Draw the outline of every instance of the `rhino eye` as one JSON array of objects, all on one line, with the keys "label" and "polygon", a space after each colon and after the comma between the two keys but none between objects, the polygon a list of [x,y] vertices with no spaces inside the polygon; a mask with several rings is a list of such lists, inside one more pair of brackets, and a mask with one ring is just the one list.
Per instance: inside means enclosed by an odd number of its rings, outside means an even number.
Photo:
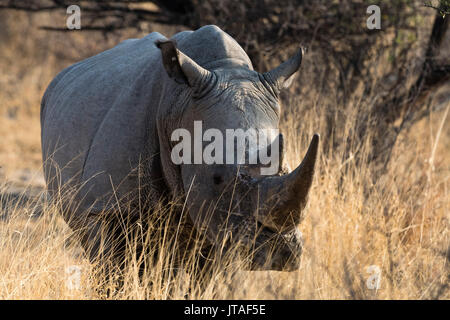
[{"label": "rhino eye", "polygon": [[221,176],[217,174],[215,174],[214,176],[213,174],[213,178],[214,184],[218,185],[222,183],[223,181],[223,180],[222,176]]}]

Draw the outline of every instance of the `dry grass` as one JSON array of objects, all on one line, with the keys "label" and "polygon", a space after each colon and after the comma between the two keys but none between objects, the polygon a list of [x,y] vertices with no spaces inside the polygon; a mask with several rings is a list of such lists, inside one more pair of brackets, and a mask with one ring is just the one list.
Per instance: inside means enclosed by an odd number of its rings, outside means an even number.
[{"label": "dry grass", "polygon": [[[190,282],[187,275],[193,269],[174,275],[166,272],[170,259],[170,247],[163,249],[155,266],[146,271],[143,283],[138,281],[136,268],[132,266],[126,271],[123,289],[109,298],[118,299],[183,299],[190,288],[190,298],[303,299],[449,299],[450,265],[449,219],[450,205],[449,183],[450,171],[450,116],[445,110],[424,119],[402,135],[395,149],[386,175],[374,183],[370,177],[371,166],[363,164],[357,165],[352,157],[343,160],[345,145],[322,154],[319,160],[319,170],[312,188],[307,217],[300,227],[304,235],[305,247],[300,269],[294,273],[237,271],[233,278],[221,269],[215,270],[215,279],[203,293]],[[103,280],[96,277],[78,245],[72,239],[72,234],[54,207],[44,206],[42,216],[32,216],[36,202],[27,199],[7,210],[3,204],[0,211],[0,261],[0,299],[88,299],[105,298],[96,288],[101,287]],[[0,78],[0,178],[4,174],[0,195],[17,171],[27,169],[39,172],[41,164],[40,151],[39,103],[43,90],[56,72],[69,63],[50,51],[33,58],[31,52],[44,35],[34,30],[35,21],[19,26],[6,19],[11,33],[10,39],[1,44],[0,68],[6,71]],[[321,99],[320,105],[302,97],[302,100],[293,100],[281,125],[286,137],[288,151],[287,158],[292,168],[300,162],[308,142],[314,132],[323,133],[326,109],[333,104],[332,98]],[[343,108],[345,115],[333,134],[352,139],[352,128],[356,111],[365,106],[356,99]],[[367,268],[374,264],[382,270],[379,290],[370,290],[366,283],[371,275]],[[80,288],[70,288],[68,281],[76,276],[73,266],[81,269]],[[368,139],[350,147],[354,152],[364,154],[368,147]],[[32,35],[22,42],[11,40],[24,30]],[[233,261],[227,265],[233,269],[239,262]],[[53,34],[51,39],[56,41],[59,36]],[[297,110],[307,110],[300,115]],[[15,17],[25,19],[23,14]]]}]

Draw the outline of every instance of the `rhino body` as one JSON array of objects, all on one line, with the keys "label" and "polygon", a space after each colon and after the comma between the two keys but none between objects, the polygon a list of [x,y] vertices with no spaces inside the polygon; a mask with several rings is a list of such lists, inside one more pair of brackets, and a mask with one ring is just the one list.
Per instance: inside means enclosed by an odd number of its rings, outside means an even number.
[{"label": "rhino body", "polygon": [[[45,178],[50,196],[56,198],[62,194],[62,211],[64,218],[72,229],[80,231],[81,240],[91,259],[95,260],[106,247],[100,245],[101,220],[97,219],[100,213],[112,210],[126,216],[132,223],[138,221],[144,212],[150,212],[161,201],[177,197],[184,198],[189,220],[194,229],[207,237],[209,246],[213,247],[224,240],[227,234],[234,233],[232,243],[239,243],[248,248],[267,245],[274,238],[278,239],[277,249],[260,250],[253,255],[250,269],[294,270],[298,268],[301,249],[300,233],[297,229],[311,184],[317,151],[318,137],[314,137],[308,153],[301,165],[290,174],[262,177],[251,167],[235,165],[173,164],[171,153],[174,144],[170,136],[175,129],[184,128],[193,132],[193,121],[203,121],[205,128],[216,128],[223,132],[228,128],[278,128],[280,112],[278,93],[300,67],[302,52],[270,72],[263,74],[254,71],[250,59],[236,41],[216,26],[206,26],[194,31],[181,32],[168,39],[156,31],[140,39],[125,40],[113,48],[68,67],[55,77],[44,94],[41,107],[42,145]],[[230,182],[234,182],[234,197],[229,192]],[[260,231],[248,231],[258,225]],[[72,196],[64,200],[66,192]],[[111,232],[110,237],[121,237]]]}]

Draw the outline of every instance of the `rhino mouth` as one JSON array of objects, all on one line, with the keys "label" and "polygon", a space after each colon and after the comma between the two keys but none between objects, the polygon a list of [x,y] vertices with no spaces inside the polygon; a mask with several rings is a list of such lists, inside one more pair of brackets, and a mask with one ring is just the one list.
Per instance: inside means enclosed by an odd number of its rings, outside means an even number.
[{"label": "rhino mouth", "polygon": [[244,269],[251,271],[265,270],[286,271],[299,270],[303,244],[302,236],[298,228],[304,217],[304,213],[313,179],[316,159],[318,152],[319,137],[316,133],[312,139],[310,145],[302,162],[295,170],[288,174],[260,177],[253,177],[245,171],[239,173],[236,178],[230,181],[220,194],[213,202],[203,195],[209,191],[207,185],[202,185],[201,188],[189,194],[192,204],[188,211],[197,213],[193,224],[197,230],[205,235],[209,243],[213,245],[221,253],[225,247],[233,253],[236,248],[237,253],[244,258]]},{"label": "rhino mouth", "polygon": [[303,243],[301,232],[297,229],[282,233],[275,232],[259,223],[260,232],[256,239],[254,247],[250,254],[250,258],[249,271],[284,271],[291,272],[299,269],[300,265]]}]

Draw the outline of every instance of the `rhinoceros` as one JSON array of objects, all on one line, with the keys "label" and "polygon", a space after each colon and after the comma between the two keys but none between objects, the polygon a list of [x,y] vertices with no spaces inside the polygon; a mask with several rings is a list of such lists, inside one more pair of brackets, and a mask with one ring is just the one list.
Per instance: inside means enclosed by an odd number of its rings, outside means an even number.
[{"label": "rhinoceros", "polygon": [[[43,97],[41,107],[41,132],[45,179],[50,197],[54,199],[64,193],[59,202],[64,219],[72,229],[78,231],[81,243],[92,261],[96,261],[108,251],[121,252],[121,246],[112,246],[102,238],[106,234],[109,240],[118,240],[125,235],[115,230],[113,221],[127,221],[127,225],[139,223],[145,215],[153,215],[159,204],[182,200],[173,223],[179,226],[183,215],[193,231],[205,238],[204,245],[212,251],[238,247],[249,253],[248,270],[269,270],[290,271],[298,269],[302,250],[302,237],[298,227],[303,218],[309,190],[312,184],[318,149],[319,135],[314,135],[301,165],[289,173],[280,162],[278,171],[270,175],[261,175],[262,163],[251,164],[233,163],[174,163],[172,153],[175,143],[171,137],[174,131],[182,127],[193,134],[195,121],[201,121],[204,130],[211,129],[224,133],[229,129],[278,129],[281,109],[279,99],[281,90],[289,85],[300,68],[304,50],[300,48],[296,54],[272,70],[264,73],[255,71],[247,54],[233,38],[216,26],[208,25],[193,31],[183,31],[168,39],[155,31],[140,39],[129,39],[108,50],[70,66],[58,74],[48,87]],[[266,149],[277,147],[283,159],[283,137],[279,134]]]}]

